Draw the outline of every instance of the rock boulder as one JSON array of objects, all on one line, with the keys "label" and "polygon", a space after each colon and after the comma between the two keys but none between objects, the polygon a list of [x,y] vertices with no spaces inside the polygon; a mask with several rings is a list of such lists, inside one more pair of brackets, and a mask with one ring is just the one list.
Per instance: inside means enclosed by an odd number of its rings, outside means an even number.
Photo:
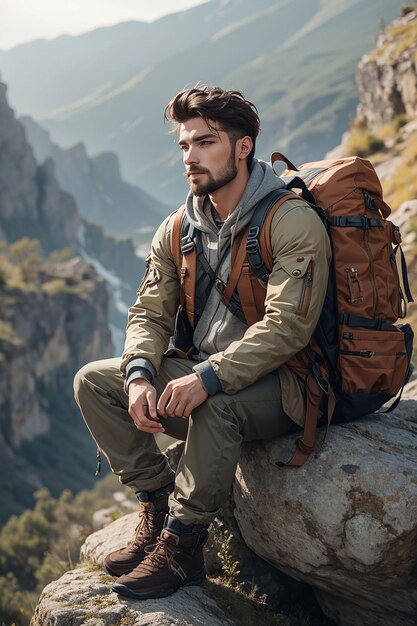
[{"label": "rock boulder", "polygon": [[289,456],[294,444],[294,436],[244,446],[234,485],[235,516],[245,542],[260,556],[295,579],[312,584],[324,612],[342,626],[412,626],[417,622],[417,402],[412,399],[402,401],[396,411],[390,414],[364,418],[355,422],[331,427],[324,447],[300,469],[277,467],[275,461]]}]

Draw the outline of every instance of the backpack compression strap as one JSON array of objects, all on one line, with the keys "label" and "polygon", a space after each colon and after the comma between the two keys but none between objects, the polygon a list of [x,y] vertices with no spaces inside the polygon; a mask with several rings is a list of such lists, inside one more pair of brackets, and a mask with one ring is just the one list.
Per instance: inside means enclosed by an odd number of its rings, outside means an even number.
[{"label": "backpack compression strap", "polygon": [[[302,466],[312,453],[319,450],[325,441],[335,406],[335,397],[328,379],[328,372],[323,359],[319,357],[320,350],[313,337],[309,345],[290,359],[285,365],[294,373],[303,380],[306,386],[306,415],[303,434],[297,438],[295,451],[289,461],[276,461],[277,466],[288,466],[297,467]],[[320,441],[316,443],[317,424],[320,408],[322,408],[325,420],[326,429]]]}]

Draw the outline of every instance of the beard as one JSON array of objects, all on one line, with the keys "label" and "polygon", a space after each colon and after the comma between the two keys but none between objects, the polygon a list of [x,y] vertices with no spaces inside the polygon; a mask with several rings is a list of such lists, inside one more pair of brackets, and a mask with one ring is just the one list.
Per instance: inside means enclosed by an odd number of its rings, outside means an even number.
[{"label": "beard", "polygon": [[199,169],[196,168],[191,171],[204,173],[208,179],[204,182],[198,182],[188,179],[190,189],[193,194],[198,197],[206,196],[213,193],[233,180],[237,174],[237,168],[234,157],[234,152],[233,150],[224,169],[216,178],[213,175],[209,170],[203,168]]}]

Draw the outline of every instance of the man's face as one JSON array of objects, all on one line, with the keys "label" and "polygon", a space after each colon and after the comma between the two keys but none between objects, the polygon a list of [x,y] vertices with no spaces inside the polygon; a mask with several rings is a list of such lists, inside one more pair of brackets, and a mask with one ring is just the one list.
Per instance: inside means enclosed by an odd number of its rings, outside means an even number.
[{"label": "man's face", "polygon": [[235,156],[235,143],[231,145],[228,134],[224,131],[218,129],[217,123],[213,121],[210,128],[202,118],[195,117],[181,124],[179,131],[179,144],[183,152],[183,161],[186,169],[185,173],[192,193],[196,196],[203,196],[211,194],[231,182],[237,175],[237,168]]}]

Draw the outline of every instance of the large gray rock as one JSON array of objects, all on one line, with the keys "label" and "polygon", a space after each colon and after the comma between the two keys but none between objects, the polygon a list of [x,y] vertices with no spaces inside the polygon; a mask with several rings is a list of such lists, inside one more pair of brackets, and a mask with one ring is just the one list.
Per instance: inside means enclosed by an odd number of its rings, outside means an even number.
[{"label": "large gray rock", "polygon": [[44,590],[31,622],[31,626],[193,626],[233,626],[233,622],[227,619],[222,611],[213,600],[206,596],[200,587],[192,587],[181,589],[172,596],[163,599],[142,601],[121,598],[110,590],[112,578],[86,565],[65,574],[58,580],[48,585]]},{"label": "large gray rock", "polygon": [[405,399],[393,414],[369,417],[348,424],[331,426],[324,448],[299,469],[277,467],[275,461],[291,454],[294,438],[290,436],[268,442],[246,445],[243,449],[234,487],[235,515],[244,540],[259,555],[281,570],[298,580],[308,582],[318,590],[317,596],[324,612],[342,626],[412,626],[417,622],[417,401]]},{"label": "large gray rock", "polygon": [[138,601],[121,597],[111,591],[111,585],[114,579],[104,574],[101,568],[103,557],[110,552],[126,545],[127,538],[132,537],[137,520],[137,514],[130,514],[117,520],[105,528],[90,535],[80,552],[84,561],[80,567],[64,574],[61,578],[44,588],[30,626],[121,626],[209,626],[234,626],[215,602],[205,594],[201,587],[190,587],[181,589],[167,598],[155,600]]}]

